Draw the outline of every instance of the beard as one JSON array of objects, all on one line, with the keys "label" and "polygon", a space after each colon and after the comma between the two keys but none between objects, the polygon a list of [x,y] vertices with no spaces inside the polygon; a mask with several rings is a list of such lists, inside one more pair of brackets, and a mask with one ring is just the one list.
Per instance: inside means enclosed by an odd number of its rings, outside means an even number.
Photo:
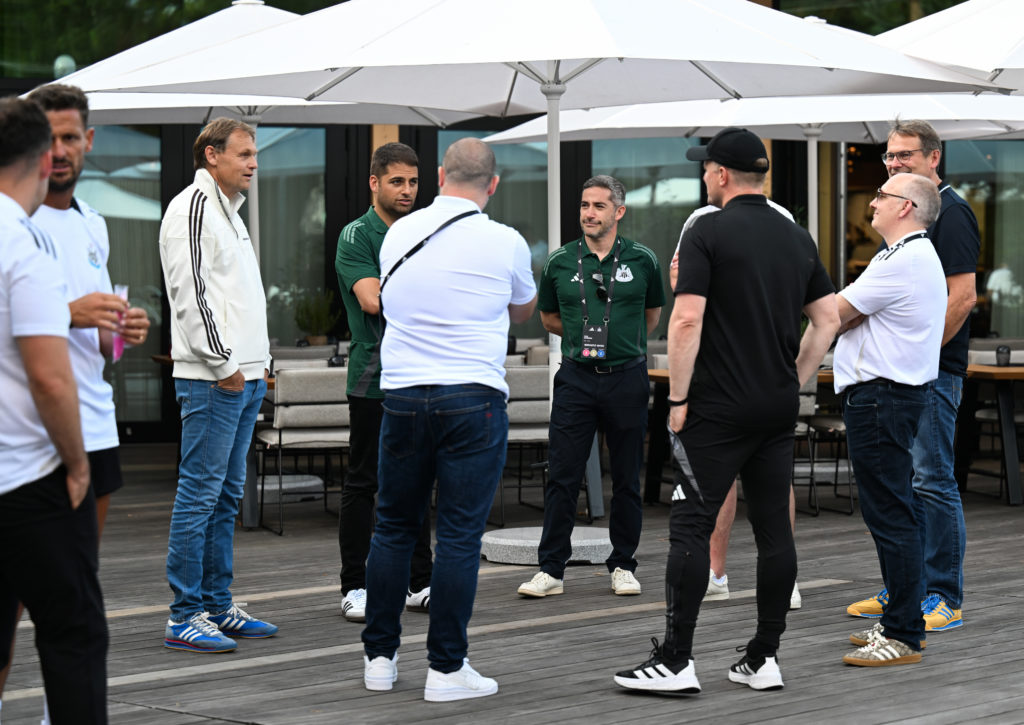
[{"label": "beard", "polygon": [[48,182],[48,188],[50,192],[62,193],[74,188],[77,183],[80,173],[73,170],[71,174],[65,179],[59,180],[50,175]]}]

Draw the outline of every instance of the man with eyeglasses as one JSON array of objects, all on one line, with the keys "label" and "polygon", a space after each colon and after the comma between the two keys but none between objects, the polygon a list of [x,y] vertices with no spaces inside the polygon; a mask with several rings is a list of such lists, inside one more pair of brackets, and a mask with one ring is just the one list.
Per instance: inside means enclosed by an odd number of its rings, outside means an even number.
[{"label": "man with eyeglasses", "polygon": [[544,329],[561,337],[562,364],[555,376],[549,430],[549,480],[545,491],[543,532],[538,549],[540,571],[517,589],[520,596],[539,597],[562,594],[565,565],[569,559],[579,491],[596,430],[603,430],[608,448],[613,490],[609,523],[612,551],[605,563],[611,576],[611,590],[618,595],[640,595],[641,587],[634,574],[642,521],[642,505],[639,483],[648,413],[649,385],[646,361],[647,338],[657,325],[665,298],[660,267],[650,248],[619,235],[618,224],[626,213],[624,185],[613,177],[598,174],[584,183],[579,214],[583,237],[552,252],[543,269],[538,304]]},{"label": "man with eyeglasses", "polygon": [[[887,150],[882,157],[890,177],[910,173],[928,178],[939,190],[942,205],[936,220],[928,227],[928,234],[942,264],[948,291],[938,377],[926,385],[926,405],[913,446],[913,501],[923,543],[924,559],[922,578],[926,584],[921,607],[927,631],[942,631],[962,626],[963,572],[966,538],[962,505],[954,473],[954,433],[967,365],[970,312],[976,301],[975,274],[981,244],[977,221],[969,205],[936,173],[941,157],[941,140],[927,121],[898,121],[889,133]],[[853,616],[879,618],[889,602],[888,581],[885,587],[876,595],[850,605],[846,611]]]},{"label": "man with eyeglasses", "polygon": [[[789,496],[800,385],[815,374],[839,325],[833,287],[809,233],[770,208],[763,192],[769,162],[764,144],[747,129],[726,128],[704,146],[687,149],[687,159],[703,162],[708,201],[722,210],[699,218],[681,239],[675,299],[669,324],[669,421],[675,469],[666,575],[666,638],[641,665],[615,674],[616,685],[644,691],[695,694],[701,692],[693,657],[693,638],[709,571],[709,541],[719,511],[739,473],[757,546],[757,627],[741,659],[728,670],[728,680],[762,691],[784,687],[777,656],[797,572],[797,559],[789,517]],[[801,312],[810,320],[801,337]]]},{"label": "man with eyeglasses", "polygon": [[871,203],[874,213],[871,225],[884,237],[885,247],[872,260],[862,275],[837,296],[842,329],[834,354],[835,391],[843,396],[843,412],[850,455],[857,481],[862,516],[872,534],[889,599],[878,624],[849,638],[859,648],[843,657],[845,663],[858,666],[883,666],[919,663],[926,630],[919,605],[925,593],[922,577],[923,550],[912,476],[915,462],[912,448],[928,407],[928,390],[939,373],[940,350],[946,318],[946,283],[940,259],[926,232],[938,216],[941,202],[937,186],[924,176],[897,173],[888,180]]}]

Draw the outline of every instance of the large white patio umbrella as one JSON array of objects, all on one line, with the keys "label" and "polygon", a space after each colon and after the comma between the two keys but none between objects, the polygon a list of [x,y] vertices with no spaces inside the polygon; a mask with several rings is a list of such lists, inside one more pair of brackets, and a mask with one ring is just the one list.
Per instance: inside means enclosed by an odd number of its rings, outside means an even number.
[{"label": "large white patio umbrella", "polygon": [[743,0],[636,0],[627,7],[612,0],[390,0],[352,0],[170,63],[149,66],[88,90],[145,90],[293,95],[309,99],[386,103],[454,109],[499,116],[548,110],[549,148],[549,241],[556,247],[560,236],[559,213],[558,118],[560,109],[674,100],[840,93],[957,91],[989,88],[976,79]]},{"label": "large white patio umbrella", "polygon": [[[818,141],[884,143],[892,122],[897,118],[928,120],[945,140],[985,137],[1024,129],[1024,98],[1016,96],[957,94],[884,94],[880,95],[764,98],[737,99],[725,101],[686,101],[564,111],[560,119],[561,139],[571,141],[625,138],[668,137],[708,137],[729,126],[745,127],[764,137],[779,140],[806,140],[808,144],[808,228],[817,240],[818,214]],[[541,117],[486,138],[489,143],[532,143],[546,140],[546,119]]]},{"label": "large white patio umbrella", "polygon": [[876,36],[876,41],[887,47],[901,50],[914,56],[984,71],[985,76],[1002,86],[1014,89],[1014,94],[1024,94],[1024,3],[1019,0],[969,0]]}]

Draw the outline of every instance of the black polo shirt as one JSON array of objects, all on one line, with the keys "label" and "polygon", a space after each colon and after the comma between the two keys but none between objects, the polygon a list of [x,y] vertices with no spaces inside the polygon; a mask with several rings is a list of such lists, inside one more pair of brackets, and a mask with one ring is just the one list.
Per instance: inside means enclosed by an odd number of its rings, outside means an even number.
[{"label": "black polo shirt", "polygon": [[802,307],[835,291],[819,257],[810,234],[769,207],[764,195],[742,195],[731,199],[721,212],[700,217],[680,241],[679,273],[675,292],[701,295],[706,298],[701,340],[688,397],[693,414],[750,429],[776,428],[795,422],[798,410],[798,380],[795,362],[799,349]]}]

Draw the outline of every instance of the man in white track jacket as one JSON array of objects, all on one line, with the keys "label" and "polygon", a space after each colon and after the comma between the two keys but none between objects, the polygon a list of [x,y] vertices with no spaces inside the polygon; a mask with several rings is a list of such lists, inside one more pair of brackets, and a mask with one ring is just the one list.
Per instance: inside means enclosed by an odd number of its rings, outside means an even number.
[{"label": "man in white track jacket", "polygon": [[264,397],[270,363],[265,297],[256,256],[238,210],[257,167],[254,129],[241,122],[221,117],[207,124],[193,146],[196,180],[170,202],[160,230],[160,255],[172,316],[172,350],[176,397],[181,408],[182,437],[179,479],[170,526],[167,575],[174,597],[165,633],[166,647],[204,652],[221,652],[236,649],[235,637],[270,637],[278,627],[251,617],[233,603],[229,588],[232,580],[233,529],[245,478],[245,459],[259,407]]}]

